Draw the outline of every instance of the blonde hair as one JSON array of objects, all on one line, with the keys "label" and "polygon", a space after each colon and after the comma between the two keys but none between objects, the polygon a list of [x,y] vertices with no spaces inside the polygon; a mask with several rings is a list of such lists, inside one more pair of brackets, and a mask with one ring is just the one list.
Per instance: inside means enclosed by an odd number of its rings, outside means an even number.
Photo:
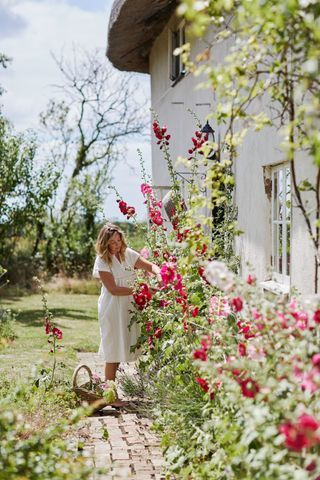
[{"label": "blonde hair", "polygon": [[112,236],[117,233],[121,236],[122,246],[120,251],[120,255],[121,261],[125,261],[125,251],[127,247],[126,241],[123,233],[120,228],[115,225],[108,223],[103,226],[100,231],[97,240],[95,247],[96,252],[107,264],[111,265],[112,261],[112,255],[109,249],[109,242]]}]

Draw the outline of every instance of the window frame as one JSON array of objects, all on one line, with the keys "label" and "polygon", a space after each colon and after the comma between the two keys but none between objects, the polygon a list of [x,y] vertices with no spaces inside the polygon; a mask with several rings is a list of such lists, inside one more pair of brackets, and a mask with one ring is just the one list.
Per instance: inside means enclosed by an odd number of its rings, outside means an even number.
[{"label": "window frame", "polygon": [[[273,280],[280,284],[290,286],[291,262],[292,228],[292,210],[291,187],[291,171],[290,164],[286,162],[271,167],[271,180],[272,184],[271,201],[271,230],[272,250],[271,254],[272,276],[272,280]],[[282,192],[283,192],[281,204],[279,202],[279,191],[277,194],[276,189],[278,190],[278,180],[280,177],[282,181]],[[281,241],[281,237],[279,231],[281,226],[282,234],[282,253],[280,257],[279,253],[279,245]],[[289,263],[288,263],[287,240],[288,224],[289,226]],[[288,209],[287,205],[289,195],[290,209],[289,220],[287,216]],[[280,204],[282,208],[281,213],[282,219],[278,218]],[[287,181],[287,171],[289,171],[289,185]],[[278,174],[282,171],[282,175]]]},{"label": "window frame", "polygon": [[[177,56],[173,53],[176,48],[179,48],[186,43],[185,30],[185,21],[181,21],[175,28],[169,29],[169,77],[171,81],[173,86],[186,75],[186,71],[180,55]],[[180,38],[175,39],[176,35]]]}]

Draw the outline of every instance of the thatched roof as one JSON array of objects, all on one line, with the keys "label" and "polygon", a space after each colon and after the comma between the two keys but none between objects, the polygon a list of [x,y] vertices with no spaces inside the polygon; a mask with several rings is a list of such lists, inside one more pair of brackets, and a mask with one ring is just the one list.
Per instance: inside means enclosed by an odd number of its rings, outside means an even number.
[{"label": "thatched roof", "polygon": [[115,0],[113,4],[109,22],[107,56],[114,66],[120,70],[149,73],[149,55],[154,41],[161,32],[175,8],[177,4],[177,0]]}]

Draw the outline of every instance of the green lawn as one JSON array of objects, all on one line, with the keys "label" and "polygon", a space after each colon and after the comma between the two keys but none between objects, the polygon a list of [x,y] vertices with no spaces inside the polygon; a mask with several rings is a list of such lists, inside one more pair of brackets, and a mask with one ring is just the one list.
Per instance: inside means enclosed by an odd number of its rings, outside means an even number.
[{"label": "green lawn", "polygon": [[[14,330],[18,337],[6,347],[0,349],[0,370],[2,378],[19,379],[29,377],[34,366],[41,364],[51,366],[50,348],[45,333],[41,296],[37,294],[26,296],[1,298],[1,307],[13,310],[17,315]],[[65,375],[69,377],[77,362],[76,355],[77,351],[97,351],[99,340],[99,330],[97,316],[97,295],[73,294],[66,294],[53,292],[48,294],[48,309],[53,313],[56,324],[63,332],[63,339],[58,343],[64,347],[58,351],[57,359],[66,365]]]}]

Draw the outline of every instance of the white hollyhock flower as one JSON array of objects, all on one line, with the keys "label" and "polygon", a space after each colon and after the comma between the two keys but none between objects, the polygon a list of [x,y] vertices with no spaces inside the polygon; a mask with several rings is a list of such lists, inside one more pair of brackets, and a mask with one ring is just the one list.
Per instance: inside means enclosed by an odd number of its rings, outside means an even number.
[{"label": "white hollyhock flower", "polygon": [[212,285],[217,287],[223,291],[226,292],[231,290],[234,284],[234,274],[230,271],[229,271],[227,267],[223,262],[219,261],[210,261],[204,271],[204,275],[208,282]]}]

